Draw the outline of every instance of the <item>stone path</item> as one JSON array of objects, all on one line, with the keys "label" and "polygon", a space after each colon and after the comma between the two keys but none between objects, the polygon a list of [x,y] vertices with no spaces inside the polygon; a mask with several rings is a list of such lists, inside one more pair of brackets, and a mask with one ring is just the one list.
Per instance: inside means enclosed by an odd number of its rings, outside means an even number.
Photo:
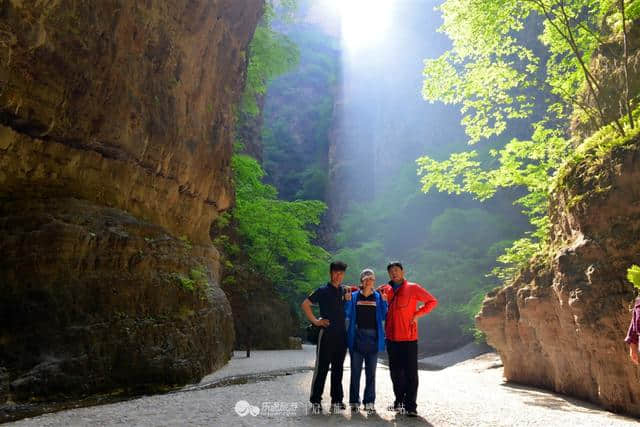
[{"label": "stone path", "polygon": [[[314,359],[314,347],[305,345],[302,351],[253,352],[249,360],[239,351],[226,367],[204,379],[201,383],[171,394],[148,396],[120,403],[64,411],[19,421],[9,425],[24,426],[123,426],[127,425],[148,426],[202,425],[228,426],[315,425],[361,425],[376,426],[399,425],[468,426],[605,426],[639,425],[636,420],[613,414],[581,401],[532,388],[510,385],[503,382],[500,360],[494,353],[488,353],[438,371],[420,371],[420,383],[418,405],[419,418],[407,418],[386,410],[386,406],[394,400],[387,367],[379,363],[377,374],[377,414],[368,416],[363,410],[353,414],[347,411],[337,414],[309,415],[307,403]],[[349,369],[347,356],[343,385],[348,397]],[[247,382],[237,376],[246,374],[255,374]],[[270,372],[276,376],[261,378],[254,376]],[[323,401],[329,401],[327,382]],[[285,374],[287,370],[298,373]]]}]

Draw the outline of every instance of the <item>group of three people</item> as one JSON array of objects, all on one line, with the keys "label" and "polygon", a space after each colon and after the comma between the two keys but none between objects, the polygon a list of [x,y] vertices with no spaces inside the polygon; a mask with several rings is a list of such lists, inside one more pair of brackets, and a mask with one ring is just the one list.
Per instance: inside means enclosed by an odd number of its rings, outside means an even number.
[{"label": "group of three people", "polygon": [[[375,377],[378,353],[387,348],[389,367],[395,397],[394,404],[390,409],[417,417],[418,366],[417,361],[417,348],[418,334],[417,319],[429,313],[437,304],[437,300],[419,284],[409,282],[405,279],[402,263],[395,261],[388,264],[387,269],[390,279],[388,283],[376,289],[374,272],[370,269],[363,270],[360,275],[360,287],[355,289],[341,285],[347,268],[345,263],[337,261],[330,264],[330,282],[311,293],[302,303],[302,310],[311,323],[321,328],[317,342],[315,367],[311,387],[310,400],[314,414],[322,411],[321,400],[328,371],[331,366],[331,387],[330,392],[333,409],[344,409],[342,381],[343,364],[348,348],[351,361],[351,374],[349,404],[353,411],[360,410],[360,381],[363,362],[365,366],[365,388],[362,402],[367,411],[375,411]],[[312,304],[318,304],[321,318],[316,318],[311,309]]]}]

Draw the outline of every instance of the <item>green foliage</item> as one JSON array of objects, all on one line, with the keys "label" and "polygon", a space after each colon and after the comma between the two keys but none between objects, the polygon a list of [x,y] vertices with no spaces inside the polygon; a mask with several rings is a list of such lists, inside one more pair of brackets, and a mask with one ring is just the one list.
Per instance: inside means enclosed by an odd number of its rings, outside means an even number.
[{"label": "green foliage", "polygon": [[178,280],[182,287],[188,290],[193,291],[195,287],[195,282],[191,279],[183,275],[180,274],[176,275],[176,276]]},{"label": "green foliage", "polygon": [[[626,132],[624,137],[616,132],[612,125],[605,126],[597,131],[572,151],[568,157],[564,161],[551,185],[552,191],[563,186],[567,185],[568,176],[577,164],[582,163],[589,163],[589,171],[598,166],[605,157],[616,147],[622,147],[633,141],[640,133],[640,127],[631,128],[627,118],[622,118],[621,123]],[[640,117],[640,106],[633,111],[633,116],[637,121]]]},{"label": "green foliage", "polygon": [[453,324],[461,326],[459,333],[469,336],[474,334],[473,319],[479,308],[484,293],[498,284],[494,280],[485,276],[496,264],[496,257],[522,233],[522,226],[514,225],[512,218],[475,207],[477,203],[466,202],[469,206],[462,208],[448,208],[453,202],[441,193],[430,193],[428,199],[416,189],[417,180],[410,163],[392,181],[393,185],[384,190],[373,200],[352,205],[340,220],[336,242],[341,249],[334,256],[350,264],[345,280],[351,283],[358,283],[359,268],[372,267],[377,275],[378,284],[387,280],[386,265],[390,259],[401,259],[404,263],[407,277],[422,284],[439,299],[438,310],[430,320],[443,327]]},{"label": "green foliage", "polygon": [[386,265],[384,255],[384,248],[382,242],[374,240],[365,243],[354,248],[346,247],[339,250],[335,253],[334,257],[346,263],[349,267],[345,275],[344,283],[359,284],[360,282],[359,277],[361,269],[368,268],[372,268],[376,273],[378,281],[384,281],[386,272]]},{"label": "green foliage", "polygon": [[190,270],[188,277],[180,273],[174,274],[180,286],[189,291],[203,291],[206,287],[208,283],[208,275],[205,267],[200,265]]},{"label": "green foliage", "polygon": [[320,218],[326,207],[322,202],[314,200],[295,201],[291,202],[278,199],[277,192],[274,187],[262,183],[264,172],[255,159],[245,155],[234,155],[232,161],[236,194],[236,205],[231,213],[237,224],[237,231],[243,242],[243,252],[247,257],[253,272],[274,282],[284,284],[288,283],[300,288],[309,282],[317,283],[321,271],[326,275],[326,262],[328,255],[323,249],[313,244],[312,239],[316,236],[310,227],[319,224]]},{"label": "green foliage", "polygon": [[[570,115],[601,127],[607,125],[599,97],[602,92],[601,84],[590,68],[592,56],[607,36],[611,40],[623,34],[621,4],[628,18],[638,13],[637,0],[620,2],[611,0],[447,0],[440,7],[445,22],[440,30],[451,38],[454,47],[438,58],[425,60],[423,96],[427,101],[461,105],[462,123],[472,145],[483,139],[493,139],[506,133],[508,128],[522,120],[533,121],[531,137],[523,139],[512,139],[499,149],[490,151],[493,159],[480,160],[476,151],[453,153],[448,160],[438,161],[426,156],[417,160],[424,193],[433,188],[452,194],[469,193],[480,200],[489,199],[499,188],[524,187],[528,193],[516,200],[536,229],[524,238],[516,240],[498,260],[505,266],[493,270],[494,275],[505,280],[512,276],[527,259],[546,245],[549,231],[547,212],[548,199],[554,184],[551,178],[570,156],[572,149],[566,135],[566,123]],[[616,119],[609,127],[622,138],[635,126],[623,127],[624,120]],[[541,116],[536,109],[537,103],[548,106]],[[534,35],[538,36],[541,47],[532,41]]]},{"label": "green foliage", "polygon": [[640,266],[636,265],[632,265],[627,271],[627,278],[636,288],[640,289]]},{"label": "green foliage", "polygon": [[513,244],[505,249],[504,253],[497,257],[497,261],[503,265],[496,267],[490,272],[504,282],[506,282],[514,277],[534,256],[542,251],[543,247],[539,240],[532,239],[531,237],[526,237],[514,241]]},{"label": "green foliage", "polygon": [[189,238],[185,235],[184,235],[180,237],[180,239],[184,245],[185,249],[188,251],[190,251],[192,249],[193,245]]},{"label": "green foliage", "polygon": [[626,14],[629,20],[634,20],[640,18],[640,0],[632,0],[629,5],[628,3]]},{"label": "green foliage", "polygon": [[[580,93],[589,92],[592,97],[601,92],[600,83],[589,68],[592,56],[608,31],[612,39],[622,32],[619,2],[610,0],[447,0],[440,6],[445,24],[439,29],[452,39],[453,48],[438,58],[425,61],[423,95],[426,100],[462,105],[463,123],[472,143],[504,132],[510,120],[531,117],[534,111],[533,95],[550,94],[547,120],[559,123],[577,107],[590,120],[601,126],[605,124],[598,105],[589,106]],[[537,33],[544,46],[543,53],[531,43],[532,32]],[[624,2],[628,15],[634,15],[637,7],[637,0]],[[542,22],[542,27],[535,27],[536,22]]]},{"label": "green foliage", "polygon": [[486,248],[494,244],[499,236],[507,236],[514,233],[513,226],[504,217],[492,214],[485,210],[477,208],[467,209],[449,208],[431,222],[428,238],[429,245],[434,248],[450,251],[458,251],[468,248],[478,249],[484,254]]},{"label": "green foliage", "polygon": [[[494,158],[483,163],[477,159],[477,151],[453,153],[448,160],[437,161],[425,156],[417,159],[418,173],[421,177],[422,189],[426,194],[433,186],[438,190],[452,194],[470,193],[479,200],[485,200],[493,196],[500,188],[523,187],[528,191],[525,195],[517,199],[515,203],[521,206],[535,228],[526,238],[516,240],[513,245],[497,260],[504,265],[494,269],[491,273],[504,280],[508,278],[521,267],[532,254],[541,249],[546,242],[550,226],[547,211],[548,198],[551,191],[553,182],[550,178],[565,160],[569,148],[568,141],[562,137],[561,132],[544,128],[541,124],[537,124],[530,141],[512,140],[499,150],[491,150],[490,156]],[[486,165],[495,165],[493,169]]]},{"label": "green foliage", "polygon": [[[296,65],[299,59],[299,52],[296,45],[285,36],[272,29],[272,22],[277,13],[272,1],[265,3],[265,13],[260,23],[255,30],[254,36],[249,46],[246,87],[241,102],[240,110],[249,115],[254,116],[259,113],[257,98],[265,94],[269,82],[279,75],[284,73]],[[295,9],[296,0],[287,0],[280,3],[281,8],[277,10],[286,17]]]}]

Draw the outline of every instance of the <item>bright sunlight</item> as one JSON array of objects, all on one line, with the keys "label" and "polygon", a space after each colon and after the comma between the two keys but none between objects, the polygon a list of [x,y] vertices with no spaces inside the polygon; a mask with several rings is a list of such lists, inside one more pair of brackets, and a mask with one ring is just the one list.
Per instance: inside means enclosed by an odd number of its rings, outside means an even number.
[{"label": "bright sunlight", "polygon": [[341,36],[344,47],[351,50],[369,47],[378,43],[384,39],[390,25],[394,2],[396,0],[324,0],[326,7],[335,11],[340,17]]}]

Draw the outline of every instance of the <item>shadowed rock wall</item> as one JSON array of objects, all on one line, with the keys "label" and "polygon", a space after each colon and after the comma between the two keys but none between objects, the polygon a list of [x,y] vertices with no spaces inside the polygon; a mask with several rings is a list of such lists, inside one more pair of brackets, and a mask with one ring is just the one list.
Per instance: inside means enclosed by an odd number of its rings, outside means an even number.
[{"label": "shadowed rock wall", "polygon": [[0,403],[35,398],[84,394],[121,387],[183,383],[196,380],[227,362],[234,335],[230,304],[219,287],[218,253],[208,235],[212,221],[233,202],[230,168],[233,109],[242,91],[246,66],[246,49],[262,11],[262,0],[93,1],[73,0],[15,0],[0,2],[0,255]]}]

